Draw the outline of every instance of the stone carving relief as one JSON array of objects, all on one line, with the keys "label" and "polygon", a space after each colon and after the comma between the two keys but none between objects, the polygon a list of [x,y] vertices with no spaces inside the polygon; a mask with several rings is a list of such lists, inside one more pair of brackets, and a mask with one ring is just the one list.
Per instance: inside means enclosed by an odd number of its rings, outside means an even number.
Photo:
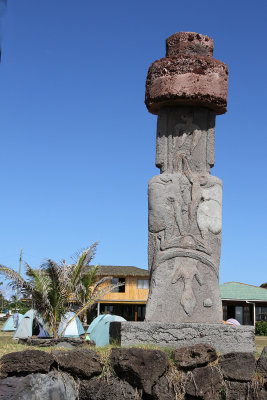
[{"label": "stone carving relief", "polygon": [[175,158],[177,153],[181,152],[191,159],[191,166],[194,171],[203,172],[208,172],[214,163],[214,146],[215,134],[214,130],[215,122],[215,116],[213,112],[206,109],[192,109],[189,107],[183,107],[178,111],[163,109],[158,120],[157,135],[156,166],[160,168],[161,173],[168,172],[172,173]]},{"label": "stone carving relief", "polygon": [[209,173],[215,162],[215,116],[226,112],[228,72],[226,65],[212,58],[212,41],[208,38],[192,32],[173,34],[167,41],[167,56],[153,63],[149,69],[146,84],[146,104],[149,111],[157,116],[156,165],[160,170],[160,175],[152,177],[148,187],[148,203],[149,208],[148,221],[149,228],[148,255],[150,274],[150,290],[146,310],[146,320],[162,322],[202,322],[219,323],[222,319],[222,308],[218,281],[221,241],[222,181]]},{"label": "stone carving relief", "polygon": [[165,173],[154,177],[150,180],[148,194],[149,208],[148,225],[151,239],[155,241],[154,253],[175,247],[186,249],[193,249],[207,254],[211,254],[211,250],[209,246],[208,233],[216,235],[221,232],[222,185],[220,180],[207,174],[199,174],[191,170],[186,156],[181,153],[177,158],[174,170],[177,172],[172,174]]},{"label": "stone carving relief", "polygon": [[[217,248],[220,244],[222,196],[222,183],[220,179],[210,175],[209,168],[214,161],[212,157],[207,158],[207,148],[214,145],[212,122],[204,132],[200,125],[194,121],[194,113],[190,111],[173,115],[173,120],[169,118],[168,125],[170,134],[158,135],[157,162],[161,169],[161,174],[153,177],[149,182],[148,195],[149,261],[151,277],[150,293],[147,308],[148,319],[162,306],[153,301],[153,292],[159,290],[159,279],[154,278],[160,274],[161,265],[172,269],[169,290],[175,293],[185,315],[190,318],[196,311],[197,300],[195,292],[205,286],[207,273],[211,276],[210,280],[218,281],[218,265]],[[212,299],[205,297],[200,304],[203,309],[213,307],[214,303]],[[166,128],[165,115],[158,125],[158,129]],[[203,275],[203,270],[207,272]]]},{"label": "stone carving relief", "polygon": [[175,267],[176,269],[172,280],[172,284],[175,284],[179,279],[183,279],[184,287],[181,297],[180,302],[184,310],[188,316],[191,316],[195,307],[196,303],[196,299],[193,290],[192,285],[194,277],[201,286],[203,282],[203,278],[201,276],[197,267],[199,261],[194,259],[184,257],[180,257],[175,259]]}]

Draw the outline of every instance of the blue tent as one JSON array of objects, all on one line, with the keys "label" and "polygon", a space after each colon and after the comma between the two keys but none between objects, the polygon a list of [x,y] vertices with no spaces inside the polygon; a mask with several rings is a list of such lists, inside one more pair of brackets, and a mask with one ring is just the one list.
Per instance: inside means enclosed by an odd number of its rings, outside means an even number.
[{"label": "blue tent", "polygon": [[49,335],[45,327],[44,321],[43,320],[36,310],[32,309],[31,309],[24,315],[19,324],[18,327],[13,336],[13,339],[25,338],[30,337],[34,335],[36,335],[39,337],[49,337]]},{"label": "blue tent", "polygon": [[[83,334],[85,333],[84,329],[80,320],[77,316],[68,326],[63,334],[63,337],[78,337]],[[59,336],[63,330],[68,322],[75,316],[75,312],[67,312],[61,319],[61,321],[59,325],[58,334]]]},{"label": "blue tent", "polygon": [[103,314],[94,319],[90,325],[89,326],[87,332],[89,335],[90,339],[94,341],[97,347],[98,346],[104,346],[109,344],[109,332],[110,322],[117,322],[126,321],[125,319],[119,316],[115,315],[107,314]]},{"label": "blue tent", "polygon": [[[11,315],[7,320],[3,326],[1,330],[4,331],[14,331],[18,328],[16,327],[15,326],[15,320],[14,315]],[[18,324],[20,323],[23,317],[23,314],[17,313],[18,317]]]}]

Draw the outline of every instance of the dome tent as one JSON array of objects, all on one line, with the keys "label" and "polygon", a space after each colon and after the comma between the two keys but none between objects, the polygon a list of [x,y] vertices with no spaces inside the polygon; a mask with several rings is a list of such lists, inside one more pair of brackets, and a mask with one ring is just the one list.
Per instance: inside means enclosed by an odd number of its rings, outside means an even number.
[{"label": "dome tent", "polygon": [[92,321],[92,322],[89,326],[87,332],[89,334],[90,340],[92,340],[95,342],[96,346],[104,346],[109,344],[109,332],[110,322],[117,322],[126,321],[125,319],[119,316],[115,315],[107,314],[102,314],[104,315],[100,315]]},{"label": "dome tent", "polygon": [[[7,320],[3,326],[1,330],[4,331],[15,331],[17,328],[16,329],[15,324],[14,315],[16,314],[12,314]],[[23,317],[23,314],[18,313],[18,324],[20,323]]]},{"label": "dome tent", "polygon": [[[64,332],[62,336],[65,337],[78,337],[83,334],[85,333],[84,329],[80,320],[78,317],[75,317],[71,323],[68,326]],[[59,325],[58,333],[59,337],[61,333],[69,321],[75,316],[75,312],[67,312],[61,319],[61,321]]]},{"label": "dome tent", "polygon": [[33,336],[33,335],[37,335],[39,337],[49,337],[49,335],[45,327],[44,321],[40,315],[36,310],[32,309],[27,312],[26,312],[18,326],[18,327],[13,336],[13,339],[25,338]]}]

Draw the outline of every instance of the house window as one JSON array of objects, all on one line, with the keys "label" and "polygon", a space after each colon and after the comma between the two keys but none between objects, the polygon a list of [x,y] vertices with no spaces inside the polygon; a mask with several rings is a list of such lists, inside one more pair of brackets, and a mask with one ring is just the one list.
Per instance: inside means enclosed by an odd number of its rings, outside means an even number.
[{"label": "house window", "polygon": [[256,321],[267,321],[267,307],[257,306],[256,309]]},{"label": "house window", "polygon": [[137,288],[140,289],[148,289],[149,287],[149,283],[147,279],[138,279],[137,284]]},{"label": "house window", "polygon": [[243,324],[243,306],[235,306],[235,318],[242,326]]},{"label": "house window", "polygon": [[121,286],[119,286],[113,289],[112,292],[123,293],[125,293],[125,278],[112,278],[111,283],[112,284],[121,284]]}]

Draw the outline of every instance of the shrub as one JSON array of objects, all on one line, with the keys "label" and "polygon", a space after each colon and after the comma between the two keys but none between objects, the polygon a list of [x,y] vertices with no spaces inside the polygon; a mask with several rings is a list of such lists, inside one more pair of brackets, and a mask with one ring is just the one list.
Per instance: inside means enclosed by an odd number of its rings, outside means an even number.
[{"label": "shrub", "polygon": [[255,330],[255,334],[258,335],[263,336],[267,336],[267,321],[257,321],[256,323]]}]

